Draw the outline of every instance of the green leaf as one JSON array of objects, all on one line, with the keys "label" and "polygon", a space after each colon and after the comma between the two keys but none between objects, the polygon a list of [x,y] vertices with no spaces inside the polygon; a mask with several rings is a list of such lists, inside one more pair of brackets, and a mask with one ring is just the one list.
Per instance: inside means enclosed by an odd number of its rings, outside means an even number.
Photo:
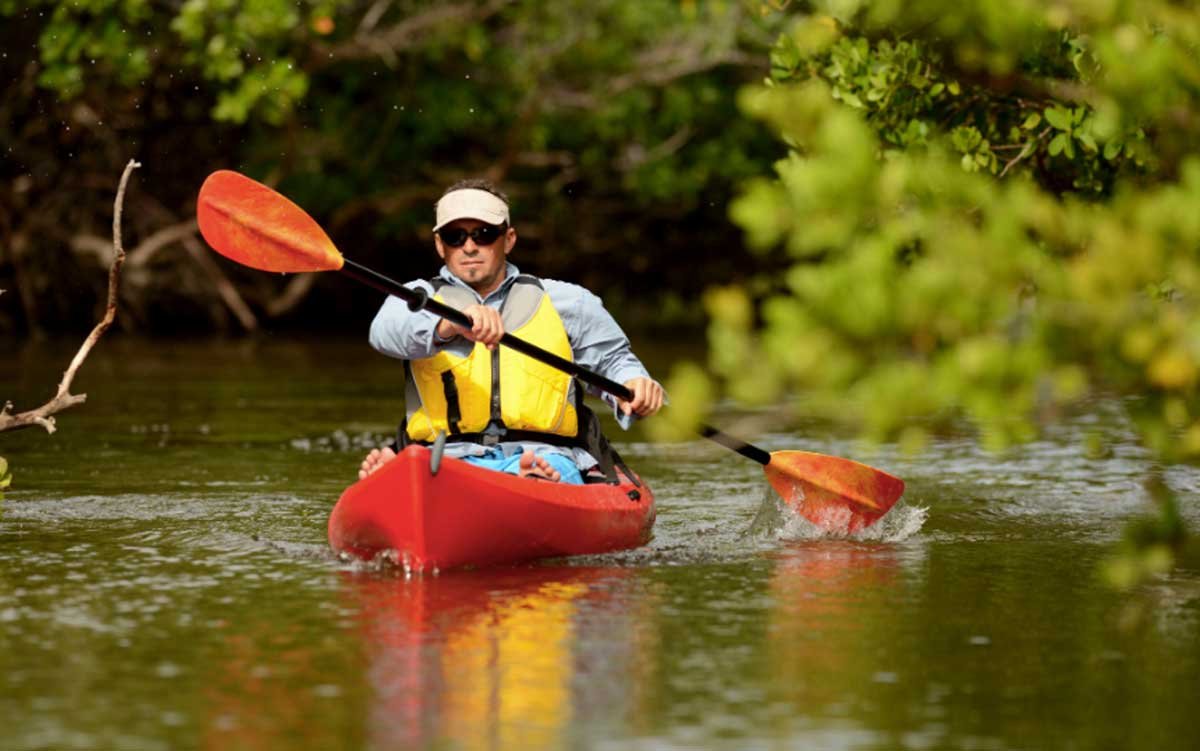
[{"label": "green leaf", "polygon": [[1044,115],[1048,123],[1057,130],[1064,131],[1070,130],[1072,123],[1071,114],[1067,110],[1060,108],[1055,107],[1044,110]]},{"label": "green leaf", "polygon": [[1113,140],[1105,144],[1103,151],[1103,155],[1106,160],[1111,161],[1120,155],[1123,145],[1121,142]]},{"label": "green leaf", "polygon": [[1070,140],[1069,136],[1065,133],[1059,133],[1051,140],[1048,146],[1048,151],[1051,156],[1056,156],[1063,152]]},{"label": "green leaf", "polygon": [[1028,115],[1021,125],[1021,129],[1030,130],[1035,128],[1042,122],[1042,117],[1040,113],[1034,112]]},{"label": "green leaf", "polygon": [[847,104],[853,107],[861,109],[865,107],[862,101],[855,93],[847,91],[838,91],[839,98]]}]

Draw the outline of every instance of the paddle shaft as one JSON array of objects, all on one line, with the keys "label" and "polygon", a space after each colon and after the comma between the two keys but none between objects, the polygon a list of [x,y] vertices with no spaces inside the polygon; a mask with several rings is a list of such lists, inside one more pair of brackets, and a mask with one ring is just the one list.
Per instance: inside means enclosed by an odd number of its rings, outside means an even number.
[{"label": "paddle shaft", "polygon": [[[409,288],[398,282],[351,260],[343,257],[342,273],[383,293],[396,296],[404,300],[412,311],[426,310],[457,325],[469,328],[474,324],[465,313],[432,298],[423,290]],[[578,378],[579,380],[625,400],[633,400],[634,393],[624,385],[600,375],[510,334],[505,332],[500,339],[501,344]],[[699,430],[703,436],[765,466],[770,462],[770,454],[762,449],[707,425],[701,425]]]}]

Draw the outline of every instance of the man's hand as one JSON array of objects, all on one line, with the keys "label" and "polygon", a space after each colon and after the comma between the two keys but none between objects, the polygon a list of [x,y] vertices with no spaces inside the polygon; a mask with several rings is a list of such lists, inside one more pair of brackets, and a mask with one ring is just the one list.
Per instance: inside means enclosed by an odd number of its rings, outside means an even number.
[{"label": "man's hand", "polygon": [[626,400],[618,398],[618,406],[625,415],[635,414],[641,417],[653,415],[662,407],[664,399],[664,390],[659,383],[649,378],[635,378],[623,383],[633,394],[633,400]]},{"label": "man's hand", "polygon": [[502,321],[499,311],[486,305],[474,304],[465,309],[463,313],[470,318],[473,324],[471,328],[460,326],[446,319],[442,319],[437,325],[437,333],[440,338],[446,340],[457,336],[461,336],[471,341],[481,342],[490,350],[494,350],[504,333]]}]

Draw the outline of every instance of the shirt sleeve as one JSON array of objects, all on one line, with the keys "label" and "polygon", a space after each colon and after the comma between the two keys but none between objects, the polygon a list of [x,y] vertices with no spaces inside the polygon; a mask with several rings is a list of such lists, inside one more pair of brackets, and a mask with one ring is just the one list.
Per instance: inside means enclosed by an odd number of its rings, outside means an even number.
[{"label": "shirt sleeve", "polygon": [[[651,378],[646,368],[633,352],[628,338],[612,316],[605,308],[599,297],[578,285],[559,282],[547,288],[560,315],[572,346],[575,362],[582,367],[622,384],[631,379],[640,377]],[[628,429],[635,418],[621,413],[615,397],[587,384],[587,392],[598,396],[613,407],[615,416],[622,428]]]},{"label": "shirt sleeve", "polygon": [[[440,318],[425,310],[411,311],[406,302],[395,296],[389,296],[384,302],[371,324],[369,338],[372,347],[383,354],[400,359],[411,360],[432,356],[441,342],[436,337],[435,331]],[[404,285],[412,289],[420,289],[432,295],[433,287],[421,279]]]}]

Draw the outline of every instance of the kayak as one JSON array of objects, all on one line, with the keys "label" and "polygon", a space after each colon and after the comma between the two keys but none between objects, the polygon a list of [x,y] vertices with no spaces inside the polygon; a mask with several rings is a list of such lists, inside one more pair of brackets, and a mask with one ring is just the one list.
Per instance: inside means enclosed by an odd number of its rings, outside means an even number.
[{"label": "kayak", "polygon": [[600,482],[575,485],[521,477],[484,468],[451,458],[442,458],[435,471],[431,465],[432,453],[427,447],[412,445],[371,475],[346,488],[331,513],[328,525],[329,543],[335,551],[366,560],[393,554],[409,571],[516,563],[540,558],[599,553],[637,547],[649,541],[655,517],[654,494],[639,478],[618,472],[619,484]]}]

